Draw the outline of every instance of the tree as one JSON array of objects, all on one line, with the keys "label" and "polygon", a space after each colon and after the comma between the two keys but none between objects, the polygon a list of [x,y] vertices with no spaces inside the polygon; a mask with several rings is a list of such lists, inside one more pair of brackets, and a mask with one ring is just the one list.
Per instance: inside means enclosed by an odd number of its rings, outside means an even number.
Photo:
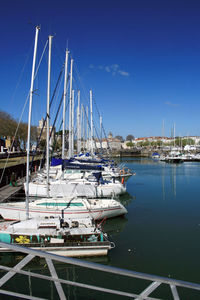
[{"label": "tree", "polygon": [[[22,147],[23,144],[23,148],[26,149],[26,144],[28,127],[27,123],[20,123],[17,133],[16,134],[17,125],[18,127],[18,122],[14,119],[11,116],[11,115],[3,111],[0,111],[0,125],[1,123],[0,130],[0,135],[3,136],[10,137],[13,139],[15,136],[14,144]],[[31,143],[35,142],[37,139],[37,127],[35,126],[31,126]]]},{"label": "tree", "polygon": [[46,140],[42,139],[41,139],[39,143],[39,148],[40,150],[44,150],[46,146]]},{"label": "tree", "polygon": [[135,145],[131,142],[129,142],[125,144],[127,145],[126,146],[131,148],[132,147]]},{"label": "tree", "polygon": [[117,135],[115,138],[121,141],[122,143],[123,141],[124,140],[122,136]]},{"label": "tree", "polygon": [[143,142],[142,145],[142,146],[146,147],[150,145],[150,142],[147,140]]},{"label": "tree", "polygon": [[134,140],[134,136],[130,134],[126,137],[126,141],[130,141]]}]

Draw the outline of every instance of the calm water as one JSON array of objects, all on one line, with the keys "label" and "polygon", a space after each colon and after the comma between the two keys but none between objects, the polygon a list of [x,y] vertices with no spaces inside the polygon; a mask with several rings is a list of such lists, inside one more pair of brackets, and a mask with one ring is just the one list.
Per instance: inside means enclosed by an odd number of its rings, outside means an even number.
[{"label": "calm water", "polygon": [[[119,218],[105,221],[104,229],[109,235],[110,240],[114,242],[116,247],[110,251],[108,257],[95,259],[93,261],[109,265],[141,272],[169,277],[192,282],[200,283],[200,262],[199,258],[200,248],[200,163],[188,162],[179,165],[156,162],[150,159],[141,159],[125,158],[126,165],[137,174],[131,177],[127,183],[127,194],[120,199],[128,209],[128,213],[125,218]],[[124,291],[137,292],[146,284],[131,280],[127,280],[111,275],[102,276],[101,272],[97,272],[76,268],[66,268],[61,265],[57,267],[58,272],[66,279],[75,279],[82,282],[83,278],[87,278],[89,283],[91,283],[109,288],[116,287]],[[73,288],[67,288],[68,299],[122,299],[115,296],[104,295]],[[33,295],[39,295],[44,297],[51,286],[51,299],[56,299],[56,290],[51,284],[50,286],[42,287],[43,291],[42,295],[36,291]],[[188,292],[180,299],[200,299],[200,293],[194,294]],[[168,295],[168,290],[164,287],[159,296],[163,299],[171,299]],[[40,271],[39,262],[38,261],[33,267]],[[152,297],[158,295],[155,292]],[[34,281],[32,286],[34,290]],[[44,267],[42,272],[45,272]],[[21,279],[19,276],[19,283]]]}]

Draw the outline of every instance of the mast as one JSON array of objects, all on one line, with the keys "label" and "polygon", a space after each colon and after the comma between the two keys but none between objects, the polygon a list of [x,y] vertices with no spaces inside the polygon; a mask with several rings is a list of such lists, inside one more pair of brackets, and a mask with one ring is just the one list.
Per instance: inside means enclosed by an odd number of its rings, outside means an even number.
[{"label": "mast", "polygon": [[164,120],[163,118],[162,129],[162,147],[164,147]]},{"label": "mast", "polygon": [[48,75],[47,92],[47,124],[46,141],[46,160],[47,178],[47,197],[49,197],[49,139],[50,115],[50,85],[51,63],[51,52],[52,40],[53,36],[49,36],[49,47],[48,64]]},{"label": "mast", "polygon": [[72,151],[72,156],[74,156],[74,90],[72,90],[72,123],[71,128],[72,136],[71,141],[72,139],[72,149],[71,153]]},{"label": "mast", "polygon": [[86,143],[87,147],[86,147],[89,152],[89,147],[90,149],[89,144],[90,144],[89,141],[89,118],[88,120],[89,116],[89,114],[88,105],[86,108],[86,117],[87,131],[87,145]]},{"label": "mast", "polygon": [[83,148],[85,151],[85,143],[86,145],[85,140],[85,120],[84,107],[82,103],[81,107],[82,113],[82,132],[83,136],[82,134],[83,140]]},{"label": "mast", "polygon": [[102,116],[100,116],[100,147],[102,150]]},{"label": "mast", "polygon": [[68,59],[69,51],[67,50],[66,49],[65,66],[65,70],[64,85],[64,89],[63,106],[63,127],[62,144],[62,159],[66,158],[65,157],[65,135],[66,113],[66,102],[67,86],[67,75],[68,63]]},{"label": "mast", "polygon": [[81,132],[80,117],[80,90],[78,90],[78,100],[77,115],[77,154],[81,152]]},{"label": "mast", "polygon": [[37,51],[38,35],[40,28],[38,25],[36,28],[35,38],[34,51],[32,69],[31,84],[30,91],[29,110],[28,125],[27,144],[27,159],[26,178],[26,219],[30,218],[29,217],[29,169],[30,151],[30,133],[31,123],[32,105],[33,92],[34,80],[35,71],[36,57]]},{"label": "mast", "polygon": [[90,106],[91,120],[91,152],[93,155],[93,114],[92,99],[92,90],[90,90]]},{"label": "mast", "polygon": [[71,59],[71,63],[70,76],[70,93],[69,110],[69,157],[73,156],[72,155],[72,117],[71,119],[72,115],[72,77],[73,63],[73,59]]},{"label": "mast", "polygon": [[174,124],[174,148],[175,146],[175,122]]}]

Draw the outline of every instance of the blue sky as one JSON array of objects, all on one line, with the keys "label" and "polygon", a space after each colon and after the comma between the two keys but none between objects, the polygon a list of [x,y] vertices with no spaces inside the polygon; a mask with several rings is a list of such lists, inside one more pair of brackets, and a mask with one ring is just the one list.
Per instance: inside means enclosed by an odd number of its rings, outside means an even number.
[{"label": "blue sky", "polygon": [[[53,34],[52,65],[52,86],[54,85],[64,59],[67,46],[75,63],[75,90],[81,88],[81,99],[85,104],[89,98],[89,89],[93,90],[94,97],[99,111],[103,117],[103,123],[107,133],[111,131],[114,135],[121,135],[125,138],[129,133],[137,137],[163,135],[162,125],[164,120],[164,134],[170,137],[172,126],[176,123],[176,135],[200,135],[200,1],[194,0],[182,1],[174,0],[103,0],[99,1],[79,0],[68,1],[36,0],[8,0],[0,2],[0,30],[1,34],[0,61],[1,110],[7,111],[15,118],[19,118],[29,90],[31,73],[33,46],[36,25],[40,25],[38,52],[39,57],[49,34]],[[46,67],[44,63],[35,82],[36,93],[33,104],[33,123],[37,124],[38,120],[45,114],[46,104]],[[27,121],[27,108],[23,116],[23,121]],[[96,111],[95,123],[98,128],[98,120]],[[51,114],[55,113],[54,107]]]}]

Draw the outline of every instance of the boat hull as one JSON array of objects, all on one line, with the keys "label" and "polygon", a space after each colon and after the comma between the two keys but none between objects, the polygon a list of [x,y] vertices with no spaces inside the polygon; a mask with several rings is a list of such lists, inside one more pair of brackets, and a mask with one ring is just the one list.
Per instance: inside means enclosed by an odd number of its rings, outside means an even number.
[{"label": "boat hull", "polygon": [[[61,182],[56,184],[52,183],[50,184],[49,195],[51,197],[66,197],[64,196],[73,197],[81,196],[84,197],[95,198],[110,197],[114,195],[118,195],[122,194],[126,192],[126,188],[120,183],[117,183],[113,185],[109,184],[98,185],[73,183],[68,184],[66,183]],[[47,195],[47,189],[46,184],[32,183],[33,182],[29,183],[29,196],[34,197],[46,197]],[[25,193],[26,191],[26,184],[25,186]]]},{"label": "boat hull", "polygon": [[[65,211],[63,207],[64,217],[77,218],[82,218],[91,217],[97,220],[105,218],[111,218],[126,214],[127,210],[119,202],[119,206],[114,206],[110,205],[110,207],[94,208],[84,209],[86,208],[80,209],[67,209]],[[26,211],[25,204],[19,206],[17,202],[14,206],[14,202],[9,204],[5,204],[0,205],[0,214],[4,220],[26,220]],[[37,217],[43,218],[47,216],[50,217],[61,216],[62,211],[60,207],[54,209],[46,207],[39,207],[32,208],[34,207],[29,207],[29,217],[32,218],[39,218]]]},{"label": "boat hull", "polygon": [[[72,257],[83,257],[100,256],[104,256],[108,254],[108,250],[109,250],[112,248],[108,245],[97,246],[93,245],[95,246],[91,246],[67,247],[64,246],[60,247],[29,247],[32,249],[48,252],[52,254],[55,254],[63,256]],[[8,248],[0,248],[0,253],[4,252],[12,252],[14,251]]]}]

